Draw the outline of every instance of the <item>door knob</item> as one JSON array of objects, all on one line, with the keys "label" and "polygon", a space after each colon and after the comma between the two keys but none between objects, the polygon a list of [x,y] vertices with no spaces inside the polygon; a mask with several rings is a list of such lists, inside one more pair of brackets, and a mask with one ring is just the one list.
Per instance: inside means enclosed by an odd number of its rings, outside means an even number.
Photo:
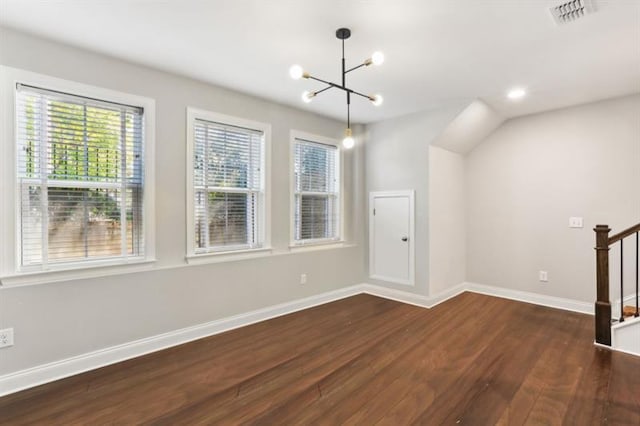
[{"label": "door knob", "polygon": [[404,236],[406,237],[402,237],[402,241],[404,242],[408,241],[408,237]]}]

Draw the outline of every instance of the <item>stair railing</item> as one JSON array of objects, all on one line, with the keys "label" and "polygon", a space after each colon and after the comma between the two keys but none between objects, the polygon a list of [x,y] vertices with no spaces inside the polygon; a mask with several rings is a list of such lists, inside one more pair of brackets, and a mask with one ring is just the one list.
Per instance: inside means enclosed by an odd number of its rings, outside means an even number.
[{"label": "stair railing", "polygon": [[597,225],[594,229],[596,236],[596,269],[597,299],[595,305],[595,339],[598,344],[611,346],[611,323],[612,317],[609,288],[609,250],[612,245],[619,242],[620,246],[620,314],[619,321],[623,323],[625,319],[624,310],[624,239],[635,234],[635,308],[634,317],[640,316],[639,297],[639,259],[640,237],[640,223],[609,237],[610,229],[608,225]]}]

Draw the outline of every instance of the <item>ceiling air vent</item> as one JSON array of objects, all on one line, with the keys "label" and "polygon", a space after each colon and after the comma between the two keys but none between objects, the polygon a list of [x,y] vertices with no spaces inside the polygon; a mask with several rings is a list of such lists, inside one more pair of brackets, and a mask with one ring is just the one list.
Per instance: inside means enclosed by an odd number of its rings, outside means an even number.
[{"label": "ceiling air vent", "polygon": [[551,14],[556,24],[560,25],[569,23],[577,20],[595,11],[593,0],[572,0],[551,8],[550,9]]}]

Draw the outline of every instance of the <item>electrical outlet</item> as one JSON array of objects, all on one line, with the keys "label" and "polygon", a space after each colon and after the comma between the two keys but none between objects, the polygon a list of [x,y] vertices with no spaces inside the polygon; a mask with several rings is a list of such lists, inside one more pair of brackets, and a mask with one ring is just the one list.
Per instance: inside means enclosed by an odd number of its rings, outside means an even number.
[{"label": "electrical outlet", "polygon": [[540,270],[539,273],[539,281],[544,282],[548,282],[548,272],[546,271]]},{"label": "electrical outlet", "polygon": [[300,277],[300,284],[306,284],[307,280],[307,275],[305,274],[301,274]]},{"label": "electrical outlet", "polygon": [[0,348],[6,347],[13,346],[14,342],[13,333],[13,328],[7,328],[9,329],[4,329],[0,330]]},{"label": "electrical outlet", "polygon": [[569,227],[572,228],[583,228],[583,218],[581,217],[570,217],[569,220]]}]

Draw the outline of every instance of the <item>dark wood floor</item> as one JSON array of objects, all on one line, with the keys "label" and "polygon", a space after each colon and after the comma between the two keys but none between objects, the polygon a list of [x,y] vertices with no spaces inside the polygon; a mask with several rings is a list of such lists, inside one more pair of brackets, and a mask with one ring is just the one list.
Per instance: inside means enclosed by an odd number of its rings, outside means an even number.
[{"label": "dark wood floor", "polygon": [[560,424],[585,425],[595,424],[640,425],[640,358],[593,347],[593,317],[475,294],[465,293],[430,310],[365,295],[353,297],[239,329],[0,398],[0,424],[218,424],[255,423],[269,425],[310,424],[468,424],[479,425]]}]

